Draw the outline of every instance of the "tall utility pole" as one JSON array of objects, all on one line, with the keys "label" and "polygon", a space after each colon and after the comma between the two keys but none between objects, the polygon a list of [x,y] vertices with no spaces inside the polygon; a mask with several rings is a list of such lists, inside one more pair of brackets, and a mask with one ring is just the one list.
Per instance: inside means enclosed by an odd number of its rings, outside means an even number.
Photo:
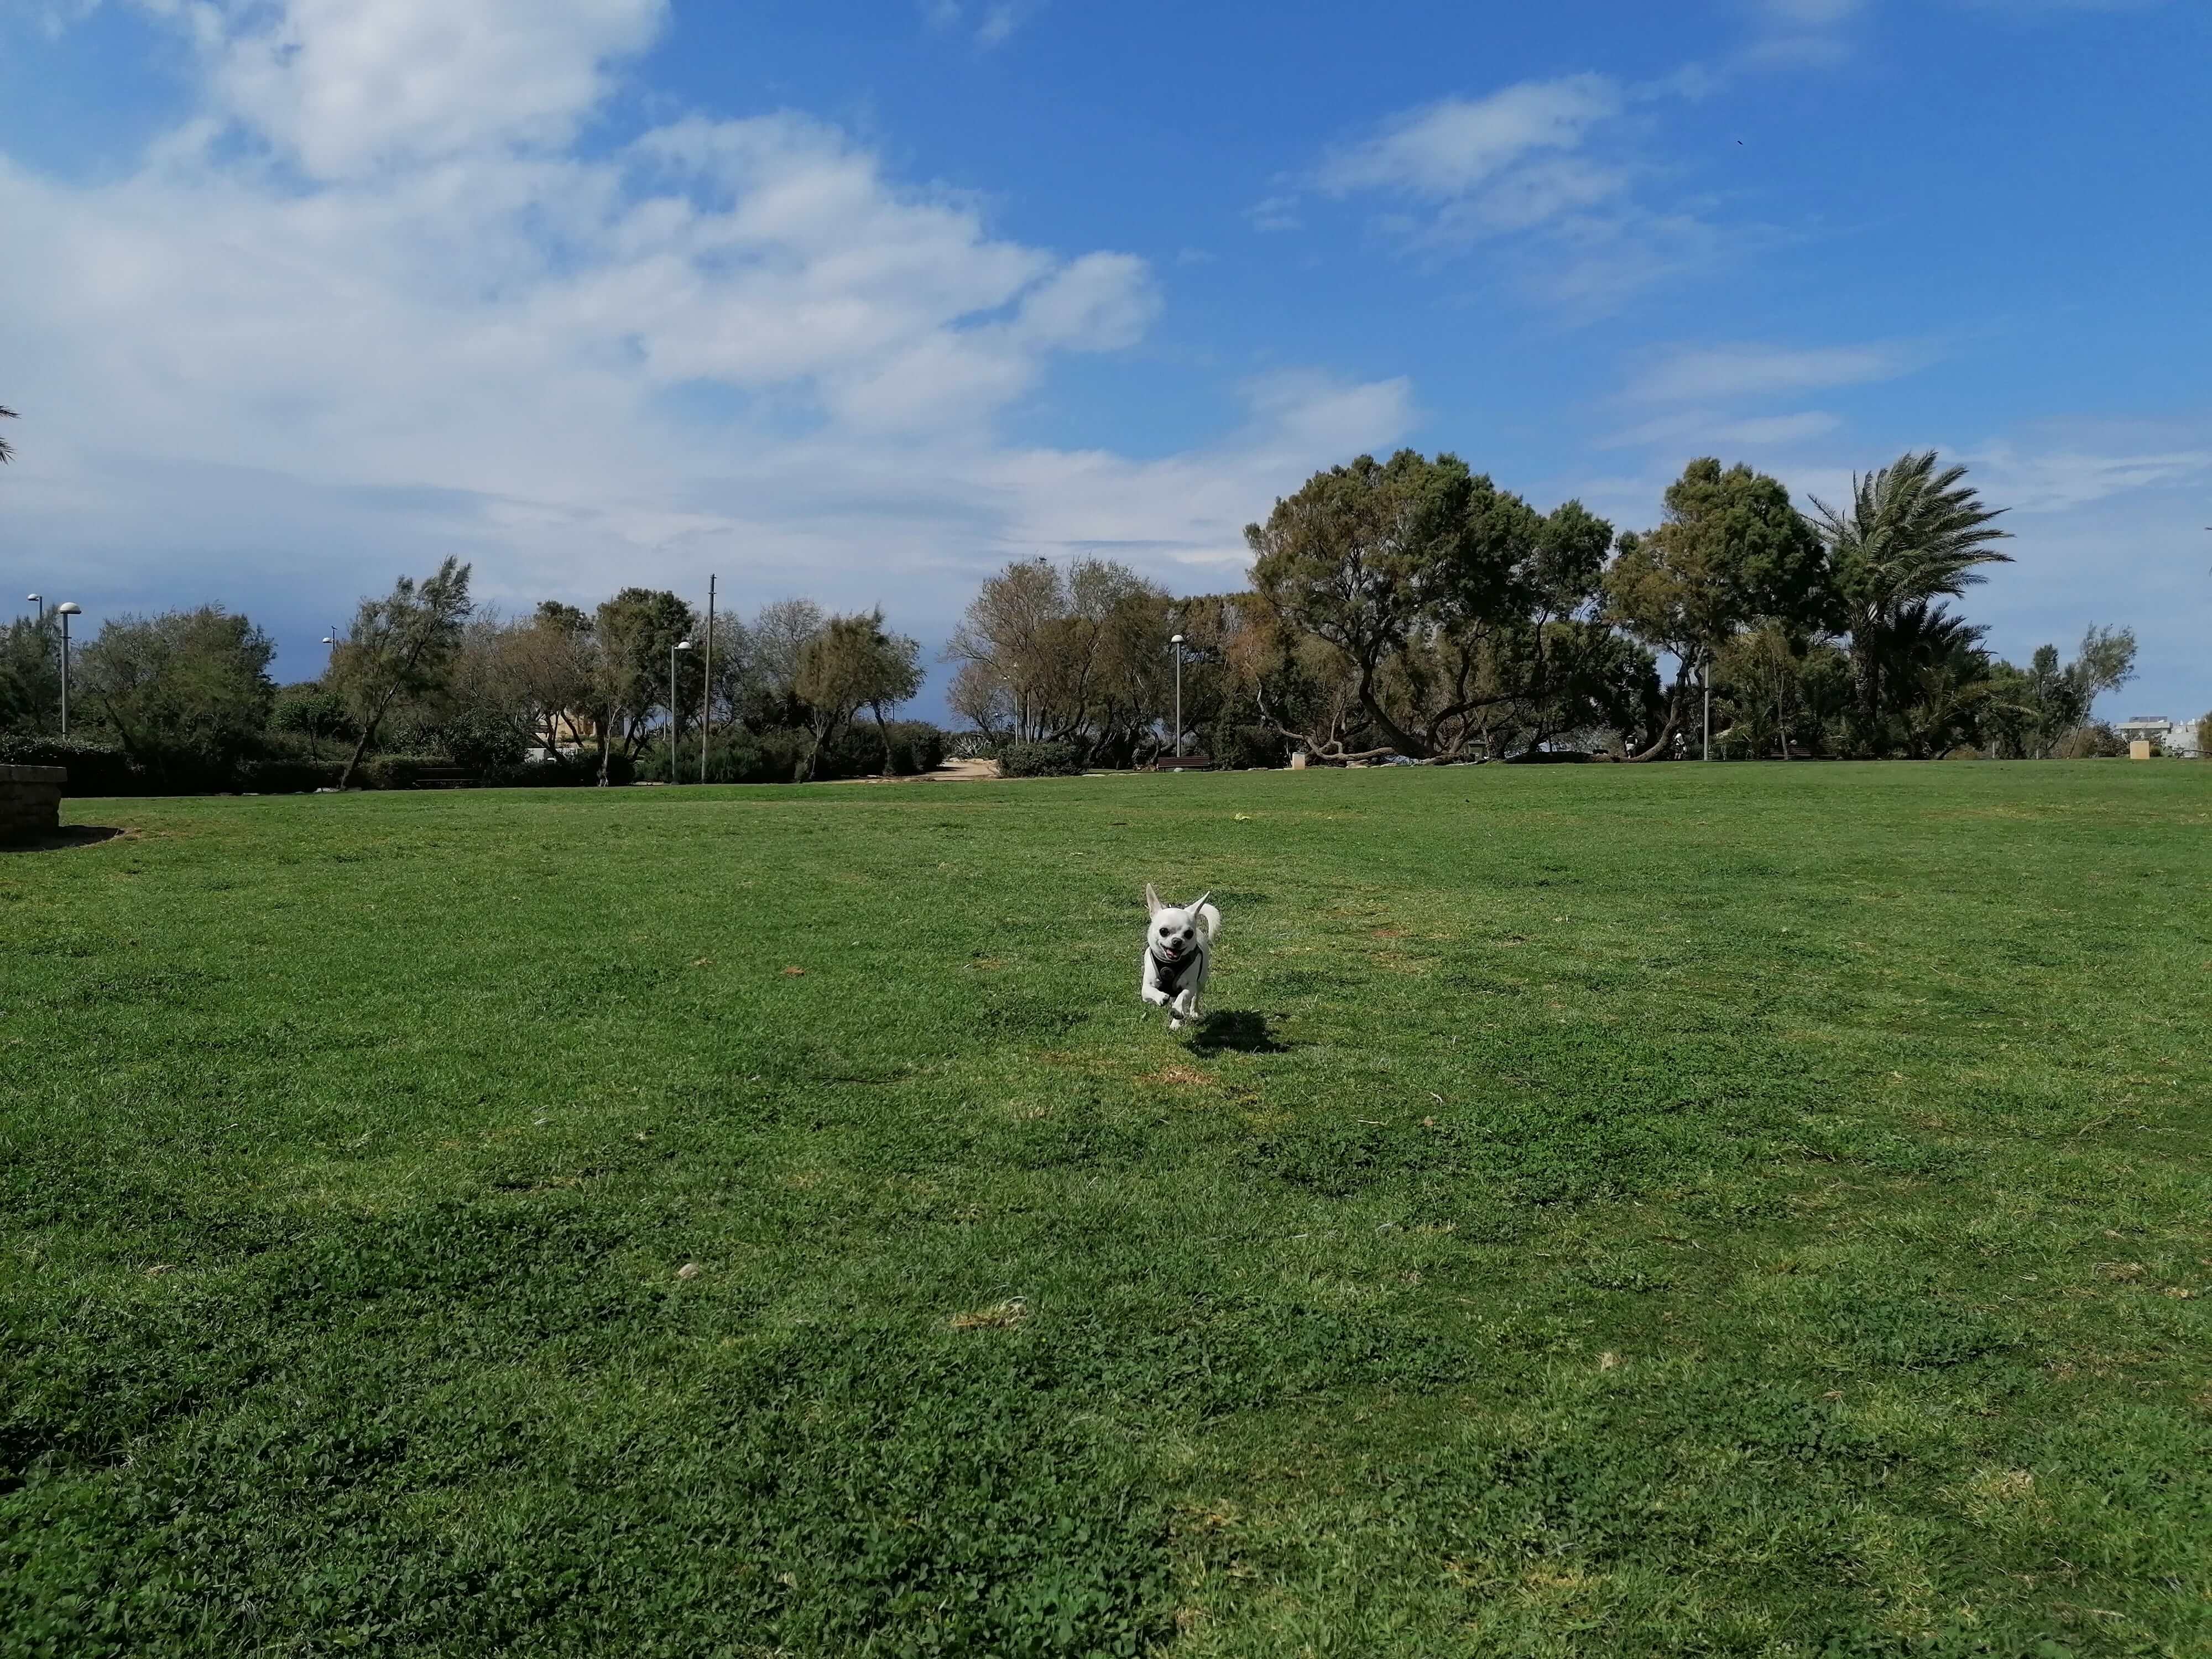
[{"label": "tall utility pole", "polygon": [[1711,713],[1710,664],[1702,665],[1700,674],[1703,696],[1703,758],[1706,763],[1711,761]]},{"label": "tall utility pole", "polygon": [[716,577],[711,573],[703,658],[702,713],[701,725],[701,753],[700,783],[706,784],[708,760],[708,732],[711,716],[712,678],[712,645],[714,631]]},{"label": "tall utility pole", "polygon": [[668,769],[667,781],[672,785],[680,783],[678,742],[680,720],[678,695],[677,659],[678,652],[689,652],[693,647],[689,639],[672,642],[670,658],[670,698],[668,706],[670,715]]},{"label": "tall utility pole", "polygon": [[82,608],[73,602],[63,602],[54,608],[61,621],[60,734],[65,739],[68,734],[70,673],[70,617],[82,614]]},{"label": "tall utility pole", "polygon": [[1179,759],[1183,757],[1183,730],[1182,684],[1182,651],[1185,636],[1179,633],[1171,637],[1175,653],[1176,757]]}]

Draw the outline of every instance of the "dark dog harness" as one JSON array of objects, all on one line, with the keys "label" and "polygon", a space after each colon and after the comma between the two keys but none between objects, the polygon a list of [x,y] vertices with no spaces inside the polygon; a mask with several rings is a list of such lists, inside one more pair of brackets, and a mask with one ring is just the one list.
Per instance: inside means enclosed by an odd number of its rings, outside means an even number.
[{"label": "dark dog harness", "polygon": [[1176,959],[1164,958],[1155,948],[1149,951],[1153,966],[1155,988],[1172,998],[1182,990],[1184,979],[1191,976],[1203,957],[1203,952],[1194,949],[1187,956]]}]

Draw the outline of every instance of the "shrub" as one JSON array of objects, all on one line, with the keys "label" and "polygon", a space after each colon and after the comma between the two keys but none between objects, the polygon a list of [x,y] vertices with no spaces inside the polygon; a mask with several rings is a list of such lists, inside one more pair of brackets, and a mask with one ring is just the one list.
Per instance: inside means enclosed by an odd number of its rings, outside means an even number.
[{"label": "shrub", "polygon": [[2057,758],[2068,760],[2118,757],[2126,753],[2126,747],[2110,726],[2100,722],[2083,725],[2067,735],[2058,744],[2056,753]]},{"label": "shrub", "polygon": [[[825,779],[880,775],[885,772],[885,737],[871,720],[851,725],[823,753],[817,776]],[[888,724],[890,775],[907,776],[933,770],[943,760],[947,743],[946,734],[935,726],[922,721],[894,721]]]},{"label": "shrub", "polygon": [[1082,753],[1075,745],[1062,742],[1038,741],[1010,743],[1000,746],[998,756],[1001,775],[1007,777],[1079,775],[1085,770]]},{"label": "shrub", "polygon": [[511,722],[477,709],[465,709],[437,726],[432,733],[434,748],[450,757],[450,763],[481,774],[522,763],[529,747]]},{"label": "shrub", "polygon": [[[596,787],[599,781],[599,763],[596,750],[588,750],[549,758],[528,758],[488,770],[481,778],[484,787]],[[617,750],[609,756],[609,783],[613,786],[626,786],[635,781],[639,772],[635,762]]]},{"label": "shrub", "polygon": [[0,764],[64,768],[69,775],[63,791],[67,797],[138,795],[159,793],[159,782],[118,748],[56,737],[0,734]]},{"label": "shrub", "polygon": [[442,756],[390,754],[375,756],[365,760],[356,775],[362,787],[374,791],[412,788],[425,772],[449,769],[452,763]]},{"label": "shrub", "polygon": [[951,734],[928,722],[909,720],[890,723],[894,771],[902,775],[915,775],[933,771],[943,764],[949,750]]},{"label": "shrub", "polygon": [[343,769],[341,764],[277,755],[244,763],[239,769],[238,786],[244,792],[264,794],[312,793],[319,789],[336,787]]},{"label": "shrub", "polygon": [[[599,772],[596,750],[587,750],[573,755],[562,755],[550,758],[528,758],[487,769],[480,781],[487,787],[568,787],[597,786]],[[610,756],[610,782],[619,786],[633,782],[637,770],[629,759],[617,752]]]},{"label": "shrub", "polygon": [[1233,769],[1281,768],[1288,764],[1289,742],[1271,726],[1222,720],[1201,734],[1206,750],[1218,767]]},{"label": "shrub", "polygon": [[811,733],[794,728],[772,728],[766,732],[732,731],[711,742],[707,779],[713,783],[787,783],[802,775],[812,742]]}]

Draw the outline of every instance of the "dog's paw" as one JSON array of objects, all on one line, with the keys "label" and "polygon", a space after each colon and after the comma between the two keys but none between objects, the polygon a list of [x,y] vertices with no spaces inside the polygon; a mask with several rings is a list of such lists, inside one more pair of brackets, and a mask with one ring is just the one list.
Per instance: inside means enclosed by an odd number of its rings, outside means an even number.
[{"label": "dog's paw", "polygon": [[1182,1018],[1171,1017],[1168,1024],[1168,1027],[1170,1031],[1175,1031],[1182,1029],[1183,1023]]}]

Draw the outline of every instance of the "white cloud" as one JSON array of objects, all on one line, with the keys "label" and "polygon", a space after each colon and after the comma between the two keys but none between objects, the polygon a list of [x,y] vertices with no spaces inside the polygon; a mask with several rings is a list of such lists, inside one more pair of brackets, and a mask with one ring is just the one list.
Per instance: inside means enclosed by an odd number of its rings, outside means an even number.
[{"label": "white cloud", "polygon": [[1245,216],[1255,230],[1263,233],[1290,231],[1302,228],[1303,221],[1298,211],[1299,201],[1296,194],[1276,194],[1265,198],[1245,210]]},{"label": "white cloud", "polygon": [[1462,198],[1536,152],[1571,151],[1580,147],[1594,125],[1619,112],[1621,94],[1612,82],[1597,75],[1582,75],[1550,82],[1520,83],[1480,99],[1449,98],[1390,118],[1374,136],[1327,157],[1316,175],[1320,188],[1336,196],[1367,190],[1396,192],[1437,202]]},{"label": "white cloud", "polygon": [[[1041,388],[1064,353],[1121,350],[1142,338],[1161,301],[1146,262],[1109,249],[1063,254],[995,234],[974,198],[892,179],[878,155],[836,128],[797,114],[673,121],[588,159],[562,141],[582,130],[653,7],[557,2],[526,16],[507,0],[443,0],[465,16],[457,36],[409,6],[379,3],[383,33],[316,5],[216,13],[204,45],[201,112],[132,173],[96,184],[63,183],[0,157],[0,259],[13,274],[0,336],[21,454],[7,482],[10,542],[33,548],[107,611],[201,599],[332,610],[448,550],[475,558],[485,593],[513,605],[553,594],[587,599],[631,580],[698,587],[711,568],[741,597],[808,589],[830,603],[886,602],[921,629],[957,612],[975,575],[1015,553],[1112,544],[1154,574],[1218,581],[1241,556],[1240,526],[1316,466],[1403,435],[1409,389],[1291,379],[1253,386],[1244,427],[1179,454],[1147,459],[1008,445],[997,417]],[[297,168],[219,138],[248,118]],[[238,42],[255,43],[251,93],[234,76]],[[404,86],[391,106],[335,88]],[[305,42],[289,58],[264,47],[287,27]],[[477,66],[467,80],[437,72],[458,52]]]},{"label": "white cloud", "polygon": [[1775,394],[1873,383],[1899,378],[1921,365],[1924,355],[1895,343],[1807,349],[1753,343],[1735,343],[1674,349],[1650,364],[1631,384],[1626,396],[1644,402],[1687,401]]},{"label": "white cloud", "polygon": [[223,0],[185,11],[207,64],[215,108],[266,139],[281,155],[318,179],[349,178],[388,161],[435,159],[511,143],[559,144],[610,89],[611,65],[649,45],[663,24],[667,0],[282,0],[274,6]]}]

